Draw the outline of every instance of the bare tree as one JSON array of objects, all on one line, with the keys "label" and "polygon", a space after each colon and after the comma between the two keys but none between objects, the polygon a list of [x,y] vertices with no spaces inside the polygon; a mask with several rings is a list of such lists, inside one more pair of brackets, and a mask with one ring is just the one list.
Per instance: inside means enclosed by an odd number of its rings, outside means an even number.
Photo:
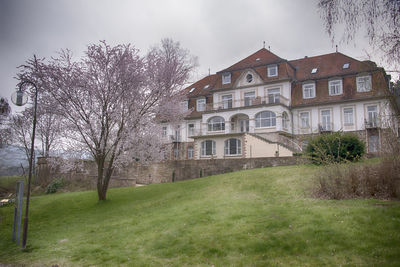
[{"label": "bare tree", "polygon": [[4,146],[4,145],[8,143],[11,137],[11,130],[9,124],[9,116],[11,112],[11,108],[6,98],[1,97],[0,100],[0,148]]},{"label": "bare tree", "polygon": [[386,61],[390,64],[398,67],[400,63],[400,0],[379,0],[375,1],[367,0],[354,0],[350,1],[336,0],[318,0],[318,7],[325,24],[326,30],[334,41],[338,27],[339,29],[344,22],[344,28],[342,38],[345,41],[351,41],[359,31],[365,27],[367,37],[371,45],[383,51]]},{"label": "bare tree", "polygon": [[10,125],[12,134],[12,138],[13,142],[20,145],[25,153],[28,163],[30,160],[30,154],[32,135],[32,126],[33,118],[32,114],[29,110],[25,110],[20,114],[16,114],[11,116],[11,121]]},{"label": "bare tree", "polygon": [[155,119],[160,116],[167,120],[170,116],[179,119],[179,90],[189,76],[195,65],[188,52],[180,48],[179,44],[168,39],[163,41],[161,45],[150,50],[146,57],[141,57],[136,49],[129,45],[119,45],[112,47],[105,43],[89,45],[84,57],[78,61],[73,61],[70,51],[61,51],[58,57],[52,59],[49,63],[29,61],[25,69],[39,79],[42,87],[58,103],[52,107],[59,114],[63,116],[65,125],[63,133],[70,146],[78,149],[85,148],[97,164],[97,188],[99,200],[105,200],[110,179],[115,169],[120,166],[124,166],[134,160],[152,160],[161,158],[160,128]]}]

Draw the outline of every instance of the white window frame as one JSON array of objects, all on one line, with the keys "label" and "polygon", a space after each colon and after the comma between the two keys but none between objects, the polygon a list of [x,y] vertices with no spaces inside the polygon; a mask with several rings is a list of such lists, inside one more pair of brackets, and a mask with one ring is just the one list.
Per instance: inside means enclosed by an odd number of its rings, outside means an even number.
[{"label": "white window frame", "polygon": [[278,65],[271,65],[267,67],[267,76],[270,77],[274,77],[278,76]]},{"label": "white window frame", "polygon": [[193,159],[194,157],[194,150],[193,146],[189,146],[187,150],[188,155],[187,153],[188,159]]},{"label": "white window frame", "polygon": [[[333,129],[333,125],[332,110],[330,109],[321,109],[320,112],[320,124],[324,131],[332,131]],[[325,114],[322,113],[325,112],[327,111],[329,112],[329,116],[328,116]],[[328,117],[329,119],[329,120],[327,119]]]},{"label": "white window frame", "polygon": [[[237,138],[231,138],[224,141],[224,152],[226,156],[237,156],[242,154],[241,140]],[[233,151],[236,153],[231,153],[232,151],[230,150],[231,146],[230,142],[232,141],[236,142],[235,147],[236,145],[236,151]]]},{"label": "white window frame", "polygon": [[[208,132],[218,132],[225,131],[225,119],[223,117],[219,116],[216,116],[209,119],[207,125]],[[215,119],[223,119],[218,121],[215,122],[213,120]]]},{"label": "white window frame", "polygon": [[231,73],[223,73],[222,76],[222,84],[230,84],[231,82]]},{"label": "white window frame", "polygon": [[197,99],[196,102],[196,109],[198,112],[205,111],[206,107],[206,99],[204,98],[199,98],[201,99]]},{"label": "white window frame", "polygon": [[228,109],[233,107],[233,95],[231,94],[226,94],[221,96],[221,100],[223,109]]},{"label": "white window frame", "polygon": [[[372,123],[376,125],[378,122],[379,111],[379,107],[378,104],[370,104],[366,105],[366,119],[367,123]],[[368,111],[369,107],[375,107],[375,112],[373,111]],[[376,115],[371,115],[370,117],[370,114],[374,114]]]},{"label": "white window frame", "polygon": [[[276,103],[280,103],[281,89],[279,88],[269,88],[271,89],[267,89],[268,103],[271,104]],[[273,101],[270,101],[271,100]]]},{"label": "white window frame", "polygon": [[337,80],[333,80],[329,81],[329,95],[333,96],[334,95],[341,95],[343,93],[343,89],[342,80],[340,79],[335,79]]},{"label": "white window frame", "polygon": [[[203,157],[212,156],[216,155],[216,142],[213,140],[203,140],[205,141],[201,142],[201,156]],[[207,141],[209,145],[211,141],[211,154],[207,154]]]},{"label": "white window frame", "polygon": [[[354,107],[343,107],[342,111],[343,117],[343,125],[346,126],[354,126],[355,124],[355,116],[354,111],[355,111]],[[348,111],[346,114],[346,110],[351,110],[351,114],[350,116]]]},{"label": "white window frame", "polygon": [[[368,92],[372,90],[372,82],[371,75],[363,75],[365,76],[360,76],[356,78],[357,88],[357,92]],[[368,87],[370,88],[365,88]]]},{"label": "white window frame", "polygon": [[282,121],[282,128],[286,130],[288,129],[289,117],[287,113],[288,112],[283,112],[281,117]]},{"label": "white window frame", "polygon": [[[263,111],[256,114],[255,118],[256,128],[271,128],[276,127],[276,116],[275,112],[267,110],[268,111]],[[261,117],[261,113],[262,114],[265,113],[272,115],[268,117]]]},{"label": "white window frame", "polygon": [[195,124],[193,123],[189,123],[188,126],[188,136],[194,136],[195,126]]},{"label": "white window frame", "polygon": [[[311,123],[310,116],[310,111],[301,111],[300,113],[299,111],[300,126],[301,128],[306,129],[310,128],[311,124],[310,121]],[[303,116],[303,114],[307,114],[307,117]]]},{"label": "white window frame", "polygon": [[[306,83],[302,85],[303,99],[308,99],[315,98],[316,96],[316,87],[315,83]],[[308,90],[309,92],[306,95],[306,93]]]},{"label": "white window frame", "polygon": [[[244,92],[243,96],[244,102],[244,106],[249,106],[253,105],[254,100],[256,97],[256,92],[254,91],[250,91],[248,92]],[[250,96],[245,96],[247,95],[252,95]]]}]

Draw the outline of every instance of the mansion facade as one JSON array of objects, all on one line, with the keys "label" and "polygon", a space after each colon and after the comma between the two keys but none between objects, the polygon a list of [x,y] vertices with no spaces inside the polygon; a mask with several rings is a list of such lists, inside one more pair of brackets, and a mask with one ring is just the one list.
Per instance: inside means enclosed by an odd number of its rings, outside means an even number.
[{"label": "mansion facade", "polygon": [[182,104],[184,109],[191,112],[179,125],[162,124],[162,141],[171,148],[171,159],[241,158],[290,156],[303,150],[312,135],[336,131],[353,132],[365,141],[368,153],[379,152],[382,144],[381,129],[399,126],[388,123],[394,114],[388,97],[390,76],[386,75],[384,69],[377,67],[375,63],[370,61],[359,61],[338,52],[294,60],[285,60],[264,48],[226,69],[205,77],[185,89],[186,100]]}]

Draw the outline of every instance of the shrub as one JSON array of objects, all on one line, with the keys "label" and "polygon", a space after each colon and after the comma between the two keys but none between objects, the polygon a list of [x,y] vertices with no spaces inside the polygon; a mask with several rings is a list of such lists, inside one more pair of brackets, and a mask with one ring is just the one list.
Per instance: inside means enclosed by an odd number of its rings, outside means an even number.
[{"label": "shrub", "polygon": [[316,190],[317,196],[325,198],[334,199],[363,198],[394,199],[400,199],[400,156],[395,157],[389,157],[382,159],[379,163],[373,164],[332,164],[323,168],[316,176],[318,185]]},{"label": "shrub", "polygon": [[365,145],[356,135],[348,133],[336,132],[337,133],[325,134],[319,135],[310,139],[308,144],[306,148],[306,155],[311,158],[313,162],[318,164],[333,163],[348,161],[355,161],[361,158],[365,151]]},{"label": "shrub", "polygon": [[58,189],[62,188],[64,185],[64,183],[62,179],[61,178],[59,179],[54,179],[46,188],[46,194],[56,193]]}]

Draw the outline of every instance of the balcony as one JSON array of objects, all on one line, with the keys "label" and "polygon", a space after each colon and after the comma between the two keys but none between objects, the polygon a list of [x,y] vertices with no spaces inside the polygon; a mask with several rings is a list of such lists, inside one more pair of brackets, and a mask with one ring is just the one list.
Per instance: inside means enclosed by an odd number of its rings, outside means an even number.
[{"label": "balcony", "polygon": [[334,128],[333,125],[333,123],[321,123],[323,124],[319,124],[318,127],[320,133],[327,132],[332,132]]},{"label": "balcony", "polygon": [[173,142],[181,142],[182,140],[181,135],[170,135],[170,140]]},{"label": "balcony", "polygon": [[380,126],[378,121],[375,117],[375,119],[365,120],[365,128],[368,129],[372,129],[379,128]]},{"label": "balcony", "polygon": [[248,98],[237,100],[232,100],[214,103],[207,104],[206,107],[206,111],[218,111],[228,109],[243,107],[248,107],[262,105],[267,105],[282,104],[286,106],[289,106],[289,100],[281,95],[275,95],[269,95],[264,97]]}]

